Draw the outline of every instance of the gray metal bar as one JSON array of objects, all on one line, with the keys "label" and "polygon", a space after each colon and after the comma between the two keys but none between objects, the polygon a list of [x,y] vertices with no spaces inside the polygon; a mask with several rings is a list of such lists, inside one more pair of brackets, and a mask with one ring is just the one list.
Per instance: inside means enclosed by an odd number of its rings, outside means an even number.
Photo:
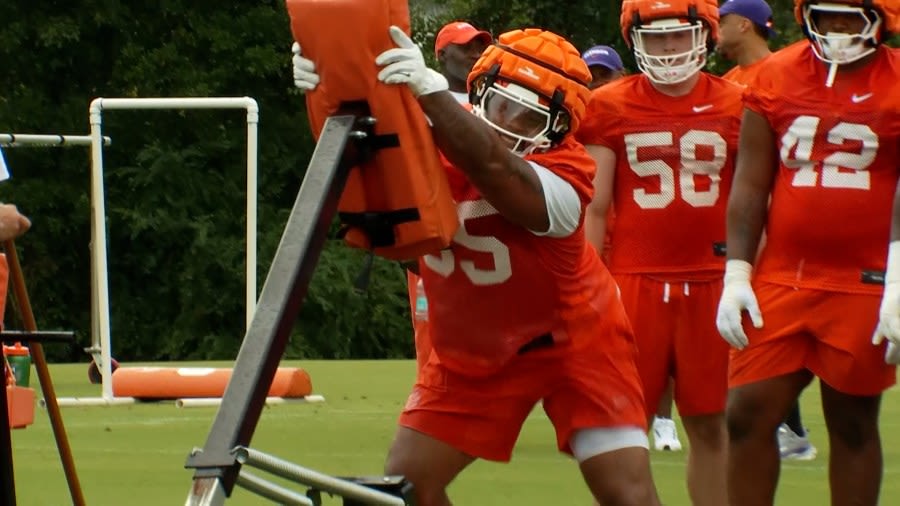
[{"label": "gray metal bar", "polygon": [[257,476],[242,469],[238,476],[236,484],[242,488],[280,504],[291,506],[314,506],[314,502],[310,498],[296,492],[267,481],[262,478]]},{"label": "gray metal bar", "polygon": [[406,502],[401,498],[394,496],[360,485],[312,470],[250,448],[241,447],[235,449],[236,458],[241,464],[257,468],[296,482],[310,486],[316,489],[377,506],[405,506]]},{"label": "gray metal bar", "polygon": [[[90,136],[67,135],[51,134],[26,134],[0,133],[0,147],[8,148],[29,147],[57,147],[80,146],[90,146],[91,142]],[[103,143],[107,146],[111,144],[111,138],[106,135],[103,139]]]},{"label": "gray metal bar", "polygon": [[184,506],[194,506],[198,505],[211,506],[223,506],[227,497],[222,483],[218,478],[212,477],[196,479],[193,482],[191,490]]}]

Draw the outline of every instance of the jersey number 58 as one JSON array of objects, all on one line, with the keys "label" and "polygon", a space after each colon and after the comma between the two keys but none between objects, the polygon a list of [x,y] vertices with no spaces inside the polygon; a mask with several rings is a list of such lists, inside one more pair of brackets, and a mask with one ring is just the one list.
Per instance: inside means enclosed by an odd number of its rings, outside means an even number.
[{"label": "jersey number 58", "polygon": [[[659,192],[649,192],[643,188],[633,189],[633,199],[643,209],[664,209],[676,199],[676,182],[682,200],[694,207],[710,207],[715,205],[719,197],[720,173],[727,161],[728,147],[726,140],[717,132],[698,130],[687,131],[678,141],[680,157],[678,166],[674,167],[662,159],[639,160],[638,153],[639,148],[666,148],[675,144],[674,133],[664,131],[625,135],[624,139],[627,157],[630,167],[634,173],[641,177],[649,177],[654,176],[659,178]],[[698,147],[712,148],[712,157],[708,160],[697,159]],[[698,190],[695,177],[706,176],[710,179],[708,189]]]}]

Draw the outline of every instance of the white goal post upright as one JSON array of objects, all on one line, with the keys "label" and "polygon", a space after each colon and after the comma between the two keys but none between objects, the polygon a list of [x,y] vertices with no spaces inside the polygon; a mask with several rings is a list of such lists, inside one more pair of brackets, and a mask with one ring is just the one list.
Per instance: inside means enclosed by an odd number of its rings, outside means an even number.
[{"label": "white goal post upright", "polygon": [[60,405],[86,404],[103,405],[134,402],[131,398],[115,398],[112,385],[110,310],[108,283],[107,245],[103,161],[102,111],[108,110],[246,109],[247,147],[246,264],[245,268],[246,278],[246,329],[252,320],[256,305],[257,181],[257,164],[259,111],[257,102],[249,97],[196,97],[192,98],[95,98],[89,107],[91,156],[91,244],[92,274],[91,278],[92,314],[92,346],[90,350],[100,371],[102,387],[102,399],[78,398],[60,399]]}]

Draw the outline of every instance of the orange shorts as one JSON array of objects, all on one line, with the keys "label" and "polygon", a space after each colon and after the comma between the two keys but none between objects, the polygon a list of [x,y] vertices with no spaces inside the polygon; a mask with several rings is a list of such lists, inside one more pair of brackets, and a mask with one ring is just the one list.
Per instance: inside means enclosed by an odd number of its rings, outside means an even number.
[{"label": "orange shorts", "polygon": [[497,461],[509,461],[523,423],[539,400],[543,400],[543,407],[556,429],[558,449],[571,454],[569,440],[577,429],[600,427],[638,427],[646,430],[646,418],[639,377],[634,363],[636,352],[626,317],[620,307],[591,340],[577,343],[567,342],[531,350],[518,355],[496,374],[484,377],[470,377],[451,370],[441,364],[437,353],[432,353],[399,419],[400,425],[434,437],[473,457]]},{"label": "orange shorts", "polygon": [[746,322],[744,326],[750,344],[742,351],[732,350],[729,382],[731,387],[757,382],[804,369],[808,369],[825,383],[843,393],[862,396],[878,395],[895,383],[895,367],[884,363],[885,345],[876,347],[871,344],[871,337],[876,327],[881,297],[877,295],[843,293],[809,289],[800,289],[764,282],[755,282],[754,288],[764,320],[764,328],[756,329]]},{"label": "orange shorts", "polygon": [[624,274],[615,276],[626,311],[633,327],[639,352],[638,367],[642,379],[648,414],[655,413],[670,378],[674,378],[674,399],[681,416],[695,416],[724,412],[727,397],[728,359],[728,346],[718,333],[715,323],[718,302],[722,288],[722,280],[675,282],[663,282],[646,275]]}]

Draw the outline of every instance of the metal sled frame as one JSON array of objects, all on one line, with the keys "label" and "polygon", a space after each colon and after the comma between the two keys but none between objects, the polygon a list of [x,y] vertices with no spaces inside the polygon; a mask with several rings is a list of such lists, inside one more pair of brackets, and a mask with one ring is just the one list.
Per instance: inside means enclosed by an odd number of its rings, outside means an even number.
[{"label": "metal sled frame", "polygon": [[241,469],[242,465],[259,468],[322,491],[338,495],[356,504],[407,505],[403,499],[350,481],[317,473],[250,449],[249,444],[261,414],[267,391],[283,354],[295,320],[308,290],[312,275],[324,245],[351,167],[368,158],[380,143],[373,129],[375,121],[369,114],[365,105],[345,104],[341,111],[326,120],[260,295],[256,310],[236,359],[233,373],[203,448],[194,448],[184,467],[195,469],[192,486],[186,502],[188,506],[215,506],[224,504],[236,484],[265,497],[285,504],[316,505],[311,498],[264,480]]}]

